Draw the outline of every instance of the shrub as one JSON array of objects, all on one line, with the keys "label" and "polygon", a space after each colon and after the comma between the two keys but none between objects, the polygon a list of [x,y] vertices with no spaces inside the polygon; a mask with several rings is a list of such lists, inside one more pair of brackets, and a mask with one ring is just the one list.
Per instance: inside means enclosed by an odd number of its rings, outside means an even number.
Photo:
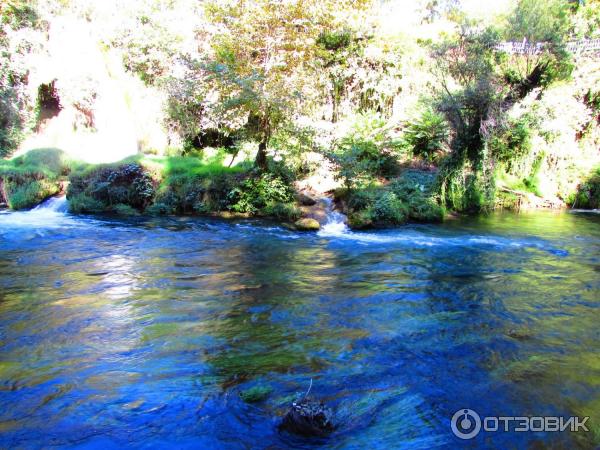
[{"label": "shrub", "polygon": [[80,194],[84,194],[103,204],[103,210],[111,210],[114,205],[122,204],[141,211],[150,205],[155,194],[154,182],[149,173],[140,164],[134,162],[122,164],[97,166],[72,175],[68,193],[69,199]]},{"label": "shrub", "polygon": [[510,171],[512,163],[520,160],[531,152],[531,119],[527,117],[523,117],[518,120],[509,122],[507,126],[497,131],[491,138],[489,142],[489,147],[496,160],[506,164],[508,170]]},{"label": "shrub", "polygon": [[348,188],[366,184],[374,177],[380,175],[390,175],[396,170],[398,153],[402,147],[401,142],[393,139],[390,134],[391,130],[390,124],[376,114],[366,114],[358,117],[350,132],[339,141],[330,157],[339,169],[339,178],[343,179],[345,184]]},{"label": "shrub", "polygon": [[83,193],[73,195],[69,195],[68,198],[69,211],[73,213],[94,213],[101,212],[105,210],[105,204]]},{"label": "shrub", "polygon": [[245,180],[240,186],[235,188],[229,193],[228,198],[230,205],[230,209],[236,212],[254,214],[266,207],[278,203],[290,203],[294,201],[294,191],[280,178],[268,173],[265,173],[257,177],[252,177]]},{"label": "shrub", "polygon": [[595,209],[600,208],[600,168],[597,168],[587,180],[579,185],[575,198],[571,202],[571,206],[575,208],[590,209]]},{"label": "shrub", "polygon": [[386,190],[375,202],[371,211],[372,216],[375,222],[389,224],[400,224],[405,223],[408,217],[408,208],[398,198],[395,193]]},{"label": "shrub", "polygon": [[440,114],[430,109],[426,109],[421,115],[410,123],[404,133],[404,139],[411,149],[414,154],[423,158],[428,161],[432,161],[436,153],[445,148],[449,134],[449,127],[445,118]]}]

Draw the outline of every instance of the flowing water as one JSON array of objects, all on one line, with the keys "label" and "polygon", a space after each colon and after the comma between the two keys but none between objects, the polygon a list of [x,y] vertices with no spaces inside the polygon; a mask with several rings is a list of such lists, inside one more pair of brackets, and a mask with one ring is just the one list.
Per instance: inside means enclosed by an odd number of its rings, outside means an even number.
[{"label": "flowing water", "polygon": [[[66,447],[71,448],[450,448],[480,446],[494,448],[591,448],[600,443],[600,217],[596,214],[551,213],[501,214],[451,221],[443,225],[411,225],[388,231],[351,233],[335,218],[318,234],[299,234],[265,222],[232,222],[187,218],[121,220],[109,217],[76,217],[63,213],[60,199],[28,213],[0,213],[0,448]],[[590,415],[589,433],[482,433],[472,441],[461,441],[450,432],[450,419],[459,408],[469,408],[484,416]],[[290,403],[311,384],[311,395],[335,409],[337,429],[330,437],[313,440],[280,432],[276,426]],[[255,386],[269,386],[271,393],[262,403],[244,404],[239,393]]]}]

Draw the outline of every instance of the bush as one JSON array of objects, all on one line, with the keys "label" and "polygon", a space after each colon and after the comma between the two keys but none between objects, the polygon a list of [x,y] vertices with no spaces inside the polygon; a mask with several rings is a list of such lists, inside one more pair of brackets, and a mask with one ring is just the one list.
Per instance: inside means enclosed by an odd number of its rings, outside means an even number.
[{"label": "bush", "polygon": [[531,119],[527,117],[523,117],[518,120],[509,122],[507,126],[497,131],[491,138],[489,142],[489,147],[493,156],[498,161],[506,164],[507,170],[511,171],[511,164],[520,160],[531,152]]},{"label": "bush", "polygon": [[360,115],[349,133],[339,141],[330,157],[339,168],[339,177],[343,179],[345,184],[348,188],[367,184],[374,176],[384,176],[393,174],[397,167],[397,155],[402,147],[402,143],[390,137],[391,126],[376,114]]},{"label": "bush", "polygon": [[436,178],[436,173],[413,170],[407,170],[386,186],[370,185],[361,189],[356,189],[344,192],[344,198],[347,209],[349,225],[353,228],[359,229],[374,226],[381,226],[396,225],[404,223],[409,219],[421,222],[442,222],[446,214],[445,208],[438,204],[434,190]]},{"label": "bush", "polygon": [[404,133],[404,139],[408,145],[412,150],[413,154],[421,157],[428,161],[433,161],[435,154],[445,148],[449,134],[449,127],[445,118],[440,114],[430,109],[426,109],[421,115],[410,123]]},{"label": "bush", "polygon": [[96,213],[104,211],[106,208],[105,204],[83,193],[73,195],[69,195],[68,198],[69,211],[73,213]]},{"label": "bush", "polygon": [[268,173],[256,177],[252,177],[245,180],[240,186],[235,188],[229,193],[228,198],[231,206],[228,208],[236,212],[254,214],[267,207],[270,207],[277,203],[292,203],[294,200],[294,193],[290,186],[281,178]]},{"label": "bush", "polygon": [[572,201],[570,206],[574,208],[591,209],[595,209],[600,208],[600,168],[597,168],[587,180],[579,185],[575,198]]},{"label": "bush", "polygon": [[408,208],[398,198],[394,192],[386,191],[376,200],[372,208],[372,216],[374,221],[378,223],[393,224],[400,224],[405,223],[408,217]]},{"label": "bush", "polygon": [[116,205],[121,204],[142,211],[151,204],[155,194],[154,181],[148,172],[138,163],[132,162],[123,164],[93,166],[82,171],[71,175],[68,196],[69,200],[82,194],[95,200],[94,207],[99,203],[104,204],[103,210],[109,211]]}]

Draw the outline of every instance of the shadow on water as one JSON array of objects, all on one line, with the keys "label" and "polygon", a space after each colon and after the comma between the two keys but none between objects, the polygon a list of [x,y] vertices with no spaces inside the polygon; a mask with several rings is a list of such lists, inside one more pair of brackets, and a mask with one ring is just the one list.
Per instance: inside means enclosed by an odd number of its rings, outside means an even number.
[{"label": "shadow on water", "polygon": [[[591,433],[483,433],[468,444],[499,448],[553,446],[589,448],[600,443],[600,359],[598,316],[600,297],[600,217],[566,213],[499,214],[451,222],[441,226],[413,226],[373,233],[351,233],[344,229],[336,236],[298,234],[264,222],[229,222],[184,218],[123,220],[109,217],[73,217],[60,211],[37,222],[25,212],[0,215],[0,389],[0,447],[69,446],[91,448],[131,447],[276,448],[454,448],[464,443],[451,435],[450,418],[459,408],[470,408],[484,415],[591,415]],[[315,441],[278,432],[277,419],[313,379],[312,394],[335,408],[338,427],[330,437]],[[259,404],[246,404],[239,393],[255,386],[268,386],[272,393]]]}]

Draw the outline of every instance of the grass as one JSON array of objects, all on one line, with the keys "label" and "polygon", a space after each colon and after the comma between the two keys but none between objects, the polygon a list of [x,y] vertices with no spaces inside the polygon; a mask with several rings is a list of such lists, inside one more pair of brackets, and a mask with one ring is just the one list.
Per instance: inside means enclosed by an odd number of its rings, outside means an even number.
[{"label": "grass", "polygon": [[47,148],[49,149],[35,149],[21,156],[8,160],[0,160],[0,199],[4,198],[11,209],[17,210],[31,208],[50,196],[57,194],[61,189],[61,182],[71,169],[71,162],[60,149]]},{"label": "grass", "polygon": [[[185,214],[206,213],[219,210],[237,181],[236,176],[247,172],[251,166],[243,163],[230,168],[223,164],[226,155],[218,153],[210,158],[204,158],[196,156],[169,156],[135,155],[114,163],[104,164],[91,164],[77,163],[72,165],[69,190],[70,209],[74,212],[88,212],[115,211],[121,214],[131,214],[145,211],[151,214]],[[139,201],[141,193],[148,199]],[[131,170],[138,171],[135,175]]]}]

